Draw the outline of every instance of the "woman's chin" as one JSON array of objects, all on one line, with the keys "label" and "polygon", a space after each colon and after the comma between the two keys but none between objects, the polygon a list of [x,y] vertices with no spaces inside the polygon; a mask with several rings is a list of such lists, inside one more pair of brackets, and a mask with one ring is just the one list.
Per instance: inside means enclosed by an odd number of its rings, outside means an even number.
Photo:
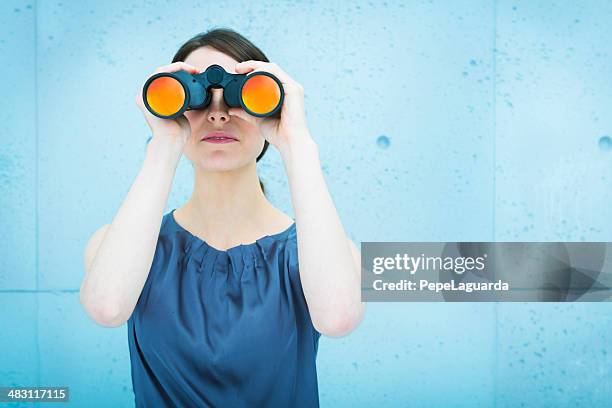
[{"label": "woman's chin", "polygon": [[208,172],[223,171],[230,171],[243,166],[246,164],[240,157],[230,156],[220,157],[220,155],[212,155],[208,157],[200,160],[199,167],[203,170]]}]

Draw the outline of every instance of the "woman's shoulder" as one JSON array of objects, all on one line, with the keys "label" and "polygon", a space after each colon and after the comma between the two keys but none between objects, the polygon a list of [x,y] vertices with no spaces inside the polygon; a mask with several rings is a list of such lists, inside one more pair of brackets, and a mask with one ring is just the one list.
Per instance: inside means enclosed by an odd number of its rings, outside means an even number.
[{"label": "woman's shoulder", "polygon": [[178,225],[174,224],[173,213],[174,209],[171,209],[166,213],[162,216],[162,220],[160,228],[160,235],[163,235],[174,232],[179,231]]},{"label": "woman's shoulder", "polygon": [[276,237],[285,241],[291,245],[288,246],[292,247],[296,245],[297,225],[295,219],[288,215],[284,213],[280,212],[278,223],[275,228],[276,231],[282,231],[271,236]]},{"label": "woman's shoulder", "polygon": [[274,231],[287,231],[295,229],[295,219],[289,215],[278,209],[275,209],[276,213],[273,224],[270,228]]}]

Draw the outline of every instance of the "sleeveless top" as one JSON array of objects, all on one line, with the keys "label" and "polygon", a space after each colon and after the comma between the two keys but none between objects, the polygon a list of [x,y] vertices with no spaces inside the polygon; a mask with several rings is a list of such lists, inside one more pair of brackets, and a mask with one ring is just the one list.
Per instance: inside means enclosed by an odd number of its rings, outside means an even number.
[{"label": "sleeveless top", "polygon": [[163,216],[152,266],[136,306],[127,323],[132,382],[136,407],[319,407],[316,361],[320,333],[312,325],[299,276],[295,220],[284,232],[265,236],[249,244],[241,244],[224,251],[214,248],[179,225],[172,211]]}]

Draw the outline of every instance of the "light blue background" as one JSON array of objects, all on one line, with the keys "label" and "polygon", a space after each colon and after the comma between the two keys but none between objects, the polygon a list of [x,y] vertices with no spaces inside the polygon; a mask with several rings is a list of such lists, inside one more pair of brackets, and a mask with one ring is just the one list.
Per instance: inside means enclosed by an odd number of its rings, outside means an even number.
[{"label": "light blue background", "polygon": [[[80,307],[78,292],[83,275],[83,250],[88,238],[100,226],[111,221],[141,166],[148,129],[132,98],[155,67],[168,63],[181,42],[212,27],[231,27],[244,34],[305,87],[308,121],[319,146],[327,183],[346,230],[353,241],[612,241],[612,151],[599,148],[599,138],[612,133],[612,3],[608,1],[361,1],[209,1],[4,1],[0,9],[1,103],[0,142],[0,386],[70,386],[72,406],[131,406],[133,402],[125,325],[112,330],[92,323]],[[450,304],[370,303],[363,324],[349,338],[321,340],[318,363],[322,407],[492,407],[604,406],[612,400],[612,304]],[[293,215],[286,176],[279,156],[272,146],[258,168],[273,204]],[[181,160],[167,210],[183,205],[192,188],[189,162]]]}]

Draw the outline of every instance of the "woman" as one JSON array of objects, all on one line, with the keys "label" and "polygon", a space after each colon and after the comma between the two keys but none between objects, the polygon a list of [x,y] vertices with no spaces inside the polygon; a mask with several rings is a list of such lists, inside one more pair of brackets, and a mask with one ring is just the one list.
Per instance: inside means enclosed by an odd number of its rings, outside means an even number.
[{"label": "woman", "polygon": [[[217,63],[229,72],[244,74],[262,69],[279,77],[286,94],[279,119],[253,117],[240,108],[230,108],[224,104],[222,89],[211,89],[213,99],[207,109],[187,111],[178,119],[161,119],[147,112],[139,92],[135,99],[153,133],[141,170],[113,220],[92,235],[85,252],[86,275],[80,290],[81,303],[90,317],[102,326],[115,327],[127,322],[133,386],[136,406],[310,407],[319,405],[315,362],[320,334],[336,338],[350,333],[362,320],[365,306],[360,297],[360,255],[354,243],[347,238],[323,178],[317,147],[307,127],[302,86],[274,64],[250,41],[230,29],[216,29],[191,38],[177,51],[172,63],[154,72],[172,72],[181,69],[196,74]],[[255,165],[270,143],[279,150],[288,177],[296,221],[276,208],[266,199]],[[177,164],[183,152],[193,164],[195,178],[192,196],[182,207],[163,214]]]}]

